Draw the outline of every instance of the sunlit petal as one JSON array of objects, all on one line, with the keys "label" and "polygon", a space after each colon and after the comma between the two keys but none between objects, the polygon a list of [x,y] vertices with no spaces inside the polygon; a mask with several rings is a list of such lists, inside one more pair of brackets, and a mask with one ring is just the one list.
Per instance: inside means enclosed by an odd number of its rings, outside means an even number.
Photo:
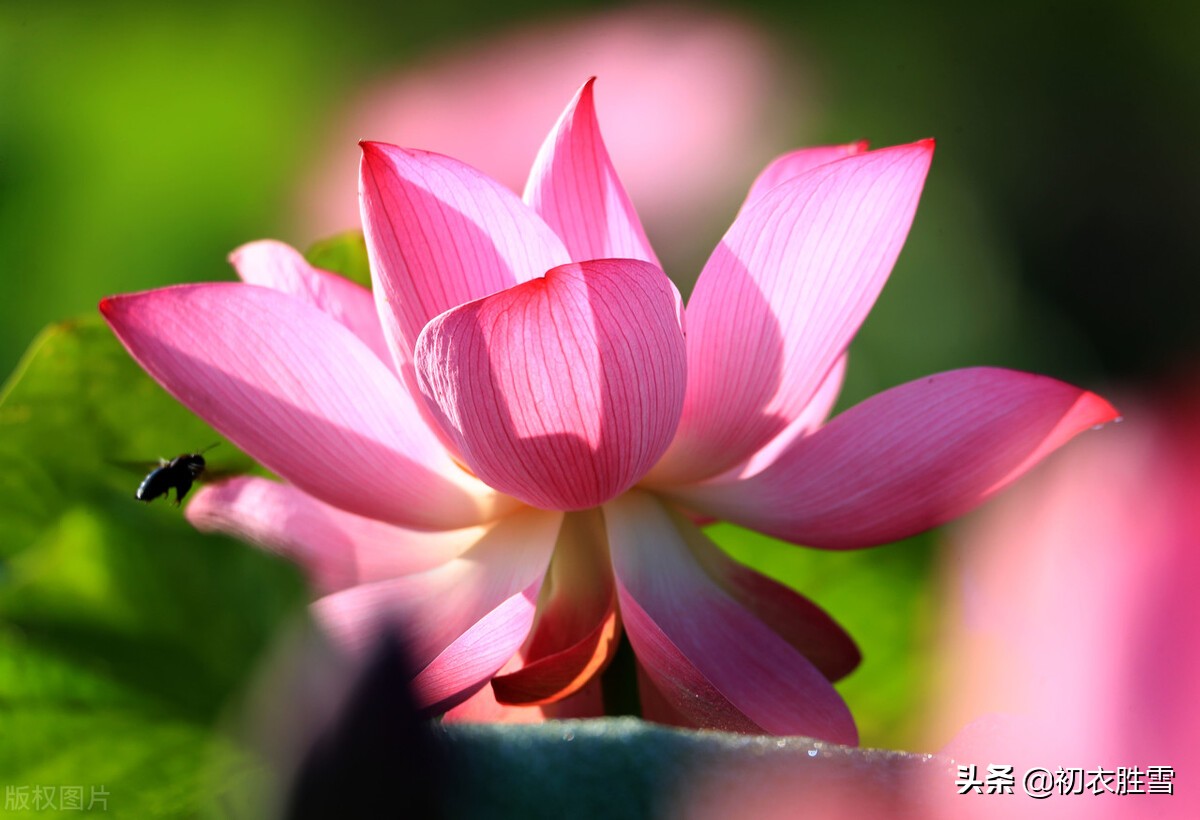
[{"label": "sunlit petal", "polygon": [[243,245],[229,254],[229,261],[245,283],[272,288],[303,300],[323,310],[352,331],[384,361],[390,364],[392,360],[385,341],[373,298],[369,290],[339,275],[313,267],[297,250],[281,242],[270,240],[261,240]]},{"label": "sunlit petal", "polygon": [[409,362],[419,333],[432,318],[451,308],[543,275],[549,269],[571,260],[559,237],[513,193],[472,167],[443,155],[374,142],[363,142],[360,185],[362,219],[379,313],[397,362]]},{"label": "sunlit petal", "polygon": [[739,213],[743,212],[760,201],[770,190],[785,182],[822,165],[845,157],[863,153],[867,150],[867,144],[864,140],[848,144],[802,148],[787,153],[777,158],[767,165],[754,181]]},{"label": "sunlit petal", "polygon": [[572,259],[579,261],[606,258],[632,258],[658,265],[658,260],[650,246],[637,215],[613,167],[601,136],[593,99],[594,78],[585,83],[563,113],[544,143],[536,159],[523,198],[562,238]]},{"label": "sunlit petal", "polygon": [[487,521],[511,503],[463,472],[420,419],[413,400],[389,369],[357,336],[320,309],[272,289],[235,282],[174,287],[104,299],[100,308],[117,335],[137,361],[174,396],[267,468],[316,498],[348,511],[403,526],[423,528],[462,528]]},{"label": "sunlit petal", "polygon": [[426,532],[407,529],[349,513],[322,502],[291,485],[247,475],[199,488],[187,506],[187,519],[199,530],[232,535],[300,563],[319,594],[327,594],[359,584],[427,570],[459,556],[482,538],[485,527]]},{"label": "sunlit petal", "polygon": [[677,292],[659,269],[638,260],[598,260],[555,268],[546,276],[452,310],[434,319],[419,338],[416,361],[422,390],[434,408],[434,416],[466,464],[489,485],[533,505],[549,509],[586,509],[629,489],[665,451],[678,421],[684,388],[684,341],[679,323]]},{"label": "sunlit petal", "polygon": [[807,407],[866,316],[887,279],[908,232],[933,153],[933,142],[927,141],[849,156],[817,167],[773,188],[737,218],[703,270],[687,307],[688,389],[677,438],[651,478],[657,487],[715,476],[742,462],[786,428]]},{"label": "sunlit petal", "polygon": [[814,434],[800,440],[762,471],[746,479],[712,482],[669,491],[680,503],[795,543],[828,548],[854,548],[895,541],[962,515],[1002,489],[1079,432],[1114,419],[1118,414],[1105,400],[1091,393],[1047,377],[993,368],[970,368],[923,378],[878,394],[842,414]]},{"label": "sunlit petal", "polygon": [[857,735],[849,710],[824,675],[802,654],[714,581],[695,559],[696,544],[705,540],[699,531],[648,494],[631,492],[603,506],[624,624],[642,668],[673,709],[695,725],[739,731],[800,734],[841,743],[855,744]]}]

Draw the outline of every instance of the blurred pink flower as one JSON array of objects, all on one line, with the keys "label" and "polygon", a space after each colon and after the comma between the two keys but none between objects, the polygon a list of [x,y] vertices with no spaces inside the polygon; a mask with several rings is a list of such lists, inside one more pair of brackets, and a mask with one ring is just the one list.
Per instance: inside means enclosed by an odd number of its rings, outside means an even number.
[{"label": "blurred pink flower", "polygon": [[[605,140],[658,252],[666,261],[691,260],[698,251],[697,230],[717,236],[744,190],[744,182],[770,157],[787,147],[786,128],[815,120],[810,98],[801,84],[808,74],[784,62],[765,32],[729,12],[702,11],[694,7],[645,5],[532,24],[440,51],[361,92],[328,119],[331,125],[317,147],[318,162],[297,196],[300,236],[326,236],[357,225],[359,216],[354,190],[357,141],[366,138],[427,148],[466,161],[513,190],[520,191],[541,139],[582,76],[604,76]],[[777,79],[786,75],[790,93],[777,93]]]},{"label": "blurred pink flower", "polygon": [[231,256],[244,283],[193,285],[107,298],[100,308],[135,359],[175,396],[288,483],[245,477],[198,491],[187,513],[199,527],[238,534],[298,558],[328,595],[314,605],[318,619],[343,647],[363,647],[383,621],[407,623],[421,708],[468,717],[530,707],[587,711],[588,685],[610,659],[622,628],[638,657],[646,716],[672,723],[856,742],[854,722],[831,683],[856,666],[859,651],[841,628],[807,599],[727,558],[685,514],[727,519],[797,543],[840,550],[893,541],[940,523],[977,505],[1079,431],[1113,418],[1114,410],[1098,396],[1048,378],[986,367],[942,373],[885,391],[824,424],[840,387],[846,348],[884,285],[908,232],[933,152],[931,140],[869,152],[860,144],[795,151],[768,165],[702,272],[686,312],[648,242],[600,139],[589,80],[569,104],[536,158],[523,201],[481,172],[447,156],[364,142],[360,191],[375,294],[308,265],[298,253],[276,242],[252,243]]},{"label": "blurred pink flower", "polygon": [[1014,764],[1019,774],[1031,766],[1107,769],[1115,789],[1117,767],[1140,767],[1144,791],[1147,766],[1171,766],[1177,774],[1174,795],[1052,795],[1042,806],[1017,791],[1017,800],[957,800],[954,816],[1011,816],[1016,803],[1023,812],[1034,808],[1060,817],[1200,816],[1200,801],[1191,783],[1200,760],[1195,739],[1200,729],[1200,705],[1194,693],[1200,678],[1200,642],[1195,629],[1200,610],[1195,588],[1200,572],[1200,395],[1131,409],[1127,423],[1062,455],[959,532],[949,574],[962,617],[946,619],[956,627],[948,637],[948,674],[940,700],[940,737],[969,722],[946,751],[967,764]]}]

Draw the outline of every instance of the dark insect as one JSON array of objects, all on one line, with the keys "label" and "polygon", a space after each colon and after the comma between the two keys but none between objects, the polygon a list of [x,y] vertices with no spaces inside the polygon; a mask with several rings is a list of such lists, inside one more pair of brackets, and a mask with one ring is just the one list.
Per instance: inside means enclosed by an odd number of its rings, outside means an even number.
[{"label": "dark insect", "polygon": [[174,487],[176,494],[176,507],[180,504],[191,488],[194,481],[198,479],[207,467],[203,454],[217,445],[213,444],[198,453],[182,454],[168,461],[160,459],[159,466],[146,475],[136,491],[135,498],[148,503],[161,496],[169,497],[169,491]]}]

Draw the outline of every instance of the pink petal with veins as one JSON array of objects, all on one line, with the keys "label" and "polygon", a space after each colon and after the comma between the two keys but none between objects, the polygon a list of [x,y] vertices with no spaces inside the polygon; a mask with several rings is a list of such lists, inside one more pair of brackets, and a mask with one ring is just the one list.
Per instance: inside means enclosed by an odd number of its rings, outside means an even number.
[{"label": "pink petal with veins", "polygon": [[230,262],[244,282],[278,290],[307,302],[323,310],[352,331],[386,363],[391,364],[391,355],[386,344],[371,292],[339,275],[314,267],[296,250],[284,243],[272,240],[262,240],[242,245],[229,255]]},{"label": "pink petal with veins", "polygon": [[788,587],[732,559],[722,550],[705,537],[690,537],[687,542],[693,558],[713,582],[808,659],[828,680],[836,682],[852,672],[861,661],[861,654],[850,635],[820,607]]},{"label": "pink petal with veins", "polygon": [[641,666],[672,709],[693,725],[753,733],[799,734],[846,744],[856,744],[857,733],[848,709],[824,675],[807,658],[712,580],[695,559],[695,548],[714,549],[692,525],[648,494],[631,492],[606,504],[604,509],[623,622]]},{"label": "pink petal with veins", "polygon": [[485,522],[512,504],[464,473],[420,420],[414,402],[389,369],[357,336],[320,309],[272,289],[237,283],[180,286],[107,298],[99,306],[116,334],[140,365],[176,398],[270,470],[318,499],[351,512],[405,526],[424,528],[458,528]]},{"label": "pink petal with veins", "polygon": [[849,354],[844,354],[837,361],[805,409],[779,434],[756,452],[747,460],[716,480],[748,477],[760,472],[777,459],[781,453],[786,452],[799,440],[813,433],[824,424],[836,403],[843,384]]},{"label": "pink petal with veins", "polygon": [[676,484],[716,476],[751,456],[803,412],[854,335],[884,285],[906,237],[932,156],[933,141],[927,141],[850,156],[818,167],[773,188],[737,218],[703,270],[687,307],[688,381],[684,412],[675,442],[650,479],[657,485]]},{"label": "pink petal with veins", "polygon": [[528,509],[509,516],[494,524],[475,545],[459,557],[424,572],[353,587],[321,599],[313,605],[313,615],[338,646],[355,654],[369,649],[381,630],[396,625],[409,641],[408,652],[419,672],[412,683],[421,709],[442,712],[469,697],[516,653],[527,635],[534,616],[537,595],[561,525],[562,514]]},{"label": "pink petal with veins", "polygon": [[554,268],[543,277],[444,313],[429,324],[417,342],[416,361],[421,388],[443,430],[472,471],[491,486],[540,508],[581,509],[597,505],[633,486],[665,451],[678,421],[684,388],[684,343],[677,316],[677,292],[659,269],[638,260],[596,260]]},{"label": "pink petal with veins", "polygon": [[364,141],[360,185],[362,219],[379,313],[398,363],[409,363],[419,333],[430,320],[447,310],[542,275],[551,268],[571,260],[556,234],[513,193],[468,165],[443,155]]},{"label": "pink petal with veins", "polygon": [[443,713],[464,701],[481,684],[486,687],[488,679],[494,676],[499,666],[518,649],[527,636],[533,620],[541,578],[528,587],[505,600],[458,636],[454,641],[414,678],[412,685],[420,708],[432,715]]},{"label": "pink petal with veins", "polygon": [[189,502],[186,513],[188,519],[199,531],[227,533],[295,561],[304,569],[319,594],[327,594],[360,584],[428,570],[455,558],[479,541],[487,529],[480,527],[425,533],[354,515],[324,503],[290,485],[248,475],[201,487]]},{"label": "pink petal with veins", "polygon": [[864,140],[842,145],[809,147],[791,151],[777,158],[767,165],[754,181],[740,210],[739,215],[757,203],[772,189],[815,168],[845,157],[864,153],[868,146]]},{"label": "pink petal with veins", "polygon": [[1111,405],[1096,395],[1048,377],[994,368],[968,368],[923,378],[880,393],[840,415],[811,436],[799,440],[768,467],[746,479],[705,483],[671,490],[670,495],[690,507],[798,544],[835,549],[871,546],[907,537],[966,513],[1033,467],[1044,457],[1083,430],[1118,417]]},{"label": "pink petal with veins", "polygon": [[594,106],[592,77],[577,93],[544,142],[536,158],[523,198],[562,238],[572,259],[579,261],[606,258],[633,258],[659,265],[631,202],[616,174],[602,139]]}]

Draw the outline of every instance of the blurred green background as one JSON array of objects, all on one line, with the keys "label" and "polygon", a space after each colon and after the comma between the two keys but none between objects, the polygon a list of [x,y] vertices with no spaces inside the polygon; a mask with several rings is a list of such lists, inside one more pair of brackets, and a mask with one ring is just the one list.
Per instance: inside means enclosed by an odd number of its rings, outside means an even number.
[{"label": "blurred green background", "polygon": [[[936,135],[940,147],[911,242],[860,346],[886,366],[888,383],[938,367],[981,360],[1055,369],[1061,376],[1138,378],[1196,353],[1197,335],[1188,310],[1197,303],[1197,189],[1200,161],[1190,149],[1200,132],[1200,24],[1195,4],[1076,3],[920,4],[739,3],[746,19],[770,34],[775,50],[796,60],[775,87],[808,103],[808,114],[780,113],[796,142],[869,138],[876,146]],[[402,70],[444,50],[534,21],[562,19],[611,5],[521,2],[503,5],[450,0],[434,4],[263,5],[220,2],[173,10],[134,2],[0,4],[0,242],[7,264],[6,297],[0,305],[0,370],[9,371],[36,332],[53,319],[89,311],[105,293],[228,275],[222,256],[239,243],[267,234],[307,245],[294,226],[295,177],[314,165],[320,140],[339,105],[364,83]],[[709,249],[722,227],[716,224],[695,246]],[[888,360],[873,339],[887,336]]]},{"label": "blurred green background", "polygon": [[[912,233],[891,280],[853,347],[843,406],[920,374],[977,363],[1036,370],[1114,395],[1184,372],[1198,352],[1200,173],[1200,4],[1018,1],[999,5],[739,2],[736,12],[765,35],[779,58],[772,89],[786,146],[865,138],[880,146],[935,135],[939,149]],[[39,331],[52,322],[93,313],[102,295],[180,282],[232,278],[224,254],[244,241],[271,235],[303,247],[317,239],[300,228],[297,180],[317,168],[331,124],[362,85],[523,26],[611,9],[611,3],[431,3],[162,4],[69,2],[0,4],[0,248],[5,265],[0,313],[0,374],[12,371]],[[185,780],[147,798],[156,814],[187,806],[199,784],[189,762],[212,752],[208,727],[227,711],[277,626],[300,611],[305,592],[291,569],[234,543],[192,534],[174,509],[127,504],[137,480],[103,467],[105,458],[152,458],[207,444],[214,436],[140,381],[136,368],[114,365],[105,332],[87,324],[46,339],[38,380],[0,413],[0,708],[0,781],[38,782],[93,758],[63,756],[62,737],[93,737],[113,768],[127,773],[156,760],[158,780]],[[721,527],[712,534],[732,553],[785,579],[827,606],[861,641],[867,661],[842,687],[869,745],[905,748],[918,738],[939,603],[930,594],[937,533],[900,546],[845,555],[815,554]],[[739,203],[733,198],[715,205],[724,216],[695,226],[693,250],[667,262],[685,290]]]}]

